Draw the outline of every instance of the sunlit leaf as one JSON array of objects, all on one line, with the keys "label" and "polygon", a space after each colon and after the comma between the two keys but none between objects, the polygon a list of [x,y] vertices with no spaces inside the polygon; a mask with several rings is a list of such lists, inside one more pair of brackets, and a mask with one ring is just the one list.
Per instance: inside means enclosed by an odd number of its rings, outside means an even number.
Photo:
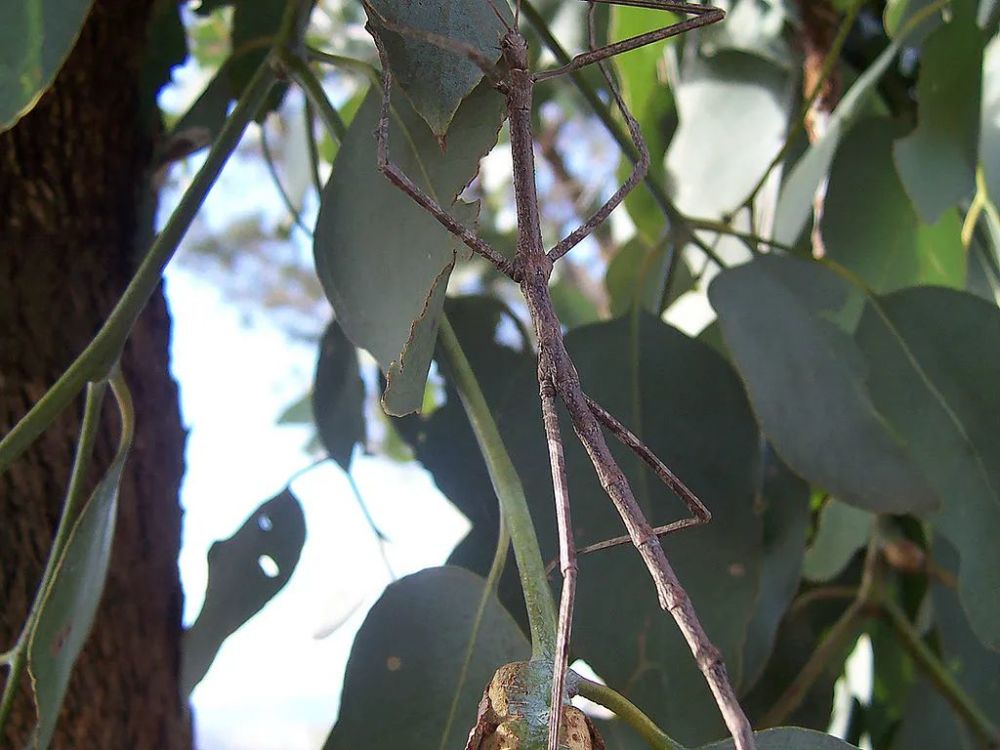
[{"label": "sunlit leaf", "polygon": [[[483,76],[481,69],[467,57],[459,53],[407,35],[404,31],[391,31],[385,28],[383,19],[397,25],[443,36],[476,49],[487,59],[496,60],[500,57],[499,42],[504,33],[504,26],[488,2],[477,0],[419,0],[401,3],[394,0],[368,0],[375,13],[369,12],[369,28],[383,39],[394,76],[416,110],[438,138],[444,138],[461,103],[474,89]],[[513,24],[513,19],[506,1],[492,3],[508,24]]]},{"label": "sunlit leaf", "polygon": [[312,411],[321,440],[330,457],[345,470],[349,472],[354,445],[364,442],[366,429],[363,412],[365,395],[363,383],[360,376],[356,349],[347,338],[336,321],[331,321],[320,343],[320,351],[315,374],[312,402]]},{"label": "sunlit leaf", "polygon": [[0,4],[0,132],[10,128],[35,105],[42,94],[51,84],[75,43],[92,5],[92,0],[69,0],[56,4],[38,0],[19,0]]},{"label": "sunlit leaf", "polygon": [[[372,353],[390,382],[382,403],[389,413],[404,414],[420,408],[448,277],[458,255],[467,256],[463,246],[408,196],[391,184],[376,168],[374,131],[380,104],[380,92],[372,90],[352,122],[332,169],[332,176],[323,191],[314,244],[317,271],[343,330],[351,341]],[[502,119],[502,99],[484,84],[465,101],[452,124],[446,152],[402,96],[393,97],[393,109],[399,114],[390,127],[391,159],[468,225],[473,225],[477,207],[455,200],[477,170],[479,159],[494,146]]]},{"label": "sunlit leaf", "polygon": [[996,37],[985,47],[982,74],[982,103],[979,150],[981,164],[990,195],[994,201],[1000,199],[1000,37]]},{"label": "sunlit leaf", "polygon": [[983,51],[982,33],[977,25],[972,0],[956,0],[951,3],[953,18],[931,34],[924,44],[918,83],[918,125],[914,132],[895,144],[895,160],[904,185],[922,219],[928,223],[936,223],[943,211],[974,193],[978,150]]},{"label": "sunlit leaf", "polygon": [[226,540],[214,543],[208,553],[208,581],[204,603],[196,621],[184,634],[181,679],[181,694],[188,695],[208,671],[219,649],[225,640],[254,615],[284,587],[296,567],[305,539],[305,519],[299,502],[288,489],[260,506],[235,534]]},{"label": "sunlit leaf", "polygon": [[937,284],[963,288],[965,283],[965,252],[960,239],[961,223],[955,209],[947,210],[933,226],[925,225],[917,215],[897,173],[892,157],[893,127],[888,120],[876,119],[860,123],[843,141],[833,163],[823,211],[822,232],[826,255],[857,273],[875,292],[887,292],[915,284]]},{"label": "sunlit leaf", "polygon": [[[324,745],[324,750],[380,750],[404,747],[417,750],[464,747],[469,731],[475,723],[478,703],[495,670],[503,664],[525,659],[530,651],[526,638],[492,593],[486,592],[482,578],[455,566],[426,569],[391,584],[370,611],[355,640],[347,666],[338,721]],[[472,637],[476,636],[468,663],[466,659]]]}]

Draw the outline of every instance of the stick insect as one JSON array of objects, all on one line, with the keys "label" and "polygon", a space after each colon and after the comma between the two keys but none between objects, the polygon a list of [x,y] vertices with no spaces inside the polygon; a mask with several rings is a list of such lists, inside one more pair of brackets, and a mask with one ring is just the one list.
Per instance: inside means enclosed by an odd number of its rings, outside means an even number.
[{"label": "stick insect", "polygon": [[[527,43],[518,31],[519,1],[511,26],[491,1],[487,0],[506,30],[500,41],[500,67],[472,46],[440,35],[395,24],[365,2],[366,11],[384,28],[470,57],[506,99],[512,155],[518,235],[515,259],[510,261],[453,217],[389,159],[389,122],[392,75],[387,54],[376,29],[370,27],[381,58],[383,98],[376,134],[378,169],[461,241],[521,287],[537,338],[539,390],[555,495],[560,554],[559,565],[563,579],[553,671],[547,750],[558,750],[577,573],[577,554],[631,542],[638,550],[654,582],[661,608],[672,614],[710,688],[738,750],[754,750],[753,734],[731,685],[721,654],[708,638],[687,595],[666,557],[659,536],[710,521],[710,513],[695,495],[632,432],[584,393],[576,368],[566,350],[548,286],[555,262],[594,231],[644,178],[649,165],[649,152],[638,125],[604,63],[608,58],[721,20],[725,14],[715,7],[663,0],[590,0],[591,48],[559,68],[535,73],[529,69]],[[547,251],[543,247],[536,190],[530,113],[534,85],[597,63],[623,116],[639,156],[628,179],[592,216]],[[565,464],[556,401],[561,400],[605,490],[623,520],[628,534],[577,551],[573,540]],[[654,529],[645,518],[625,476],[610,451],[602,430],[606,429],[644,461],[669,488],[684,501],[692,516]],[[595,50],[593,27],[594,2],[642,7],[686,14],[690,18]]]}]

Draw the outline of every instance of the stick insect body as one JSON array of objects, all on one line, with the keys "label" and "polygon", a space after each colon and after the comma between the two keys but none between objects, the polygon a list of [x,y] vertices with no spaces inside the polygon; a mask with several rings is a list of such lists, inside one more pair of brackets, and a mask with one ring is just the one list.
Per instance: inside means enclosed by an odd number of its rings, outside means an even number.
[{"label": "stick insect body", "polygon": [[[366,2],[366,8],[387,28],[465,55],[481,67],[491,82],[506,96],[511,144],[518,233],[516,257],[512,263],[454,218],[388,159],[389,99],[393,81],[388,59],[376,30],[372,29],[382,62],[383,103],[377,131],[379,169],[472,250],[486,258],[521,287],[535,330],[538,347],[538,382],[556,500],[561,572],[563,579],[554,663],[547,749],[558,750],[562,706],[566,700],[565,684],[577,571],[564,458],[556,402],[561,400],[604,488],[624,522],[628,535],[587,547],[586,552],[630,541],[638,550],[654,582],[661,607],[673,616],[710,688],[738,750],[754,750],[753,734],[733,690],[720,652],[707,637],[689,599],[665,556],[658,535],[707,522],[711,515],[694,494],[627,428],[585,395],[576,369],[565,347],[548,286],[554,263],[599,226],[645,176],[650,157],[638,125],[602,61],[614,55],[721,20],[723,12],[713,7],[655,0],[596,0],[602,2],[680,12],[693,16],[687,20],[579,55],[561,68],[534,74],[529,68],[527,43],[520,33],[497,13],[507,29],[500,42],[502,70],[473,47],[439,35],[399,26],[385,19]],[[531,111],[534,84],[597,62],[625,119],[639,156],[632,174],[616,193],[579,227],[546,252],[542,240],[535,181]],[[602,428],[607,429],[646,462],[664,483],[685,502],[693,516],[656,529],[650,526],[637,502],[628,481],[609,450]]]}]

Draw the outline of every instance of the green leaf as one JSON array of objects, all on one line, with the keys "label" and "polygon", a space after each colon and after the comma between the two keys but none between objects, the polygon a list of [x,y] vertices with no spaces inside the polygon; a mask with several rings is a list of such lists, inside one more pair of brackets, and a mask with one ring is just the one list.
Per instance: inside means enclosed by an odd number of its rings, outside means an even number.
[{"label": "green leaf", "polygon": [[[754,733],[757,750],[849,750],[856,747],[829,735],[805,729],[793,728],[777,728]],[[731,739],[704,747],[703,750],[728,750],[735,746]]]},{"label": "green leaf", "polygon": [[921,223],[897,173],[892,158],[893,126],[887,119],[873,119],[859,124],[844,139],[833,163],[823,212],[822,233],[827,256],[860,275],[875,292],[887,292],[915,284],[939,284],[962,288],[965,283],[965,252],[960,239],[961,225],[956,209],[948,210],[932,227]]},{"label": "green leaf", "polygon": [[57,4],[38,0],[20,0],[12,2],[4,2],[0,8],[0,132],[13,127],[17,121],[33,108],[43,93],[52,83],[75,43],[92,5],[92,0],[66,0]]},{"label": "green leaf", "polygon": [[867,544],[874,522],[874,516],[868,512],[843,503],[831,498],[824,506],[820,514],[818,530],[806,554],[803,574],[806,579],[815,582],[826,582],[835,578],[844,570],[855,554]]},{"label": "green leaf", "polygon": [[[912,19],[916,13],[922,12],[927,7],[935,4],[936,0],[887,0],[883,18],[884,26],[888,37],[895,39],[904,25]],[[908,41],[909,46],[919,48],[930,34],[943,23],[943,14],[939,9],[931,15],[910,37]]]},{"label": "green leaf", "polygon": [[784,2],[752,0],[735,0],[727,11],[726,21],[704,29],[702,47],[710,56],[723,51],[737,51],[757,56],[785,69],[791,69],[795,58],[785,37],[785,27],[790,21]]},{"label": "green leaf", "polygon": [[619,249],[608,265],[604,282],[610,298],[611,314],[616,317],[626,314],[636,306],[649,313],[658,315],[695,284],[695,278],[682,254],[676,258],[669,293],[665,299],[661,300],[664,282],[668,276],[671,254],[663,243],[651,247],[641,239],[634,238]]},{"label": "green leaf", "polygon": [[761,675],[771,653],[780,622],[798,588],[802,571],[808,527],[810,522],[809,486],[784,465],[771,448],[765,444],[762,450],[761,471],[761,486],[757,501],[763,508],[762,560],[759,590],[753,616],[748,627],[747,641],[743,656],[743,674],[742,685],[753,685]]},{"label": "green leaf", "polygon": [[1000,308],[966,293],[938,288],[916,288],[898,292],[868,304],[855,337],[869,364],[867,384],[884,418],[905,441],[916,465],[921,466],[944,505],[932,518],[936,527],[960,552],[959,594],[975,634],[990,648],[1000,651],[1000,547],[994,543],[991,531],[1000,523],[1000,395]]},{"label": "green leaf", "polygon": [[123,429],[117,452],[75,523],[53,576],[51,586],[45,594],[29,638],[28,649],[28,667],[37,714],[33,748],[47,748],[54,732],[73,666],[87,639],[102,596],[111,554],[118,506],[119,485],[132,442],[130,407],[119,400],[123,415]]},{"label": "green leaf", "polygon": [[710,298],[719,316],[727,345],[747,388],[759,422],[781,456],[797,473],[855,506],[879,512],[918,512],[932,509],[940,502],[908,450],[908,444],[887,424],[868,391],[865,363],[850,336],[860,301],[859,292],[836,275],[817,264],[790,258],[765,257],[717,276],[710,289]]},{"label": "green leaf", "polygon": [[365,442],[364,400],[365,396],[364,386],[360,374],[356,349],[347,338],[337,321],[331,321],[320,343],[320,351],[315,373],[312,402],[312,410],[321,440],[330,457],[342,467],[345,472],[349,472],[354,445]]},{"label": "green leaf", "polygon": [[[406,27],[443,36],[476,49],[489,60],[496,60],[500,57],[499,41],[506,30],[489,3],[478,0],[422,0],[401,3],[394,0],[367,0],[377,13],[369,13],[369,30],[383,40],[394,76],[416,110],[438,138],[444,138],[461,103],[475,88],[484,75],[479,67],[464,55],[385,28],[382,19]],[[493,3],[509,25],[514,23],[508,4],[502,1]]]},{"label": "green leaf", "polygon": [[[246,0],[235,3],[230,37],[232,53],[224,68],[229,79],[233,98],[239,98],[257,69],[265,60],[270,51],[275,36],[280,27],[289,0]],[[278,109],[288,88],[287,84],[279,84],[273,88],[262,111],[256,114],[260,121],[268,112]]]},{"label": "green leaf", "polygon": [[305,519],[299,502],[288,489],[262,504],[229,539],[214,543],[208,553],[208,582],[203,606],[196,621],[184,634],[181,674],[181,692],[188,696],[208,671],[220,647],[227,638],[265,606],[286,584],[296,567],[305,539]]},{"label": "green leaf", "polygon": [[994,37],[985,48],[982,75],[983,79],[979,150],[980,160],[990,197],[995,202],[1000,199],[1000,37]]},{"label": "green leaf", "polygon": [[[317,272],[347,338],[373,354],[389,381],[382,405],[392,414],[406,414],[420,407],[448,277],[460,252],[466,258],[464,247],[408,196],[391,184],[376,168],[374,131],[380,106],[380,91],[371,91],[351,124],[324,189],[315,233],[314,248]],[[446,152],[442,152],[436,139],[402,97],[393,97],[394,109],[398,116],[391,126],[391,157],[403,171],[471,226],[478,208],[455,200],[477,170],[479,159],[494,146],[502,119],[503,100],[484,84],[462,104],[453,122]]]},{"label": "green leaf", "polygon": [[289,424],[301,424],[314,425],[314,420],[312,406],[312,393],[308,392],[289,404],[279,416],[276,423],[280,425]]},{"label": "green leaf", "polygon": [[[434,750],[463,747],[477,714],[477,704],[498,666],[527,658],[531,648],[515,622],[486,588],[481,578],[461,568],[443,567],[424,570],[391,584],[370,611],[355,640],[347,666],[339,718],[324,746],[324,750],[381,750],[404,747],[413,750]],[[474,647],[467,663],[466,656],[474,633]]]},{"label": "green leaf", "polygon": [[970,0],[955,0],[951,5],[954,17],[928,37],[924,45],[918,84],[918,125],[915,131],[895,144],[894,153],[900,176],[922,219],[929,224],[937,222],[943,211],[971,195],[975,189],[975,175],[978,153],[983,47],[982,33],[976,23],[975,10]]},{"label": "green leaf", "polygon": [[[669,44],[676,44],[676,40],[668,39],[613,57],[614,65],[620,81],[622,96],[639,124],[650,152],[649,174],[662,184],[665,177],[664,156],[677,121],[675,101],[666,76],[666,51]],[[672,14],[665,14],[663,10],[617,5],[612,7],[609,28],[609,42],[618,41],[659,28],[670,22]],[[663,212],[646,189],[640,188],[631,192],[625,199],[625,206],[636,225],[638,233],[650,246],[660,240],[665,222]],[[632,169],[632,163],[625,158],[619,170],[619,178],[625,180]]]}]

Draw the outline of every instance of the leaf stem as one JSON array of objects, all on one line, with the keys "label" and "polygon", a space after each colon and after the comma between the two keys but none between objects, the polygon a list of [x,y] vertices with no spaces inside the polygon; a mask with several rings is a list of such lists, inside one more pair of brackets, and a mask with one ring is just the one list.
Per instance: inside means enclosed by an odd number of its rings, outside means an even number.
[{"label": "leaf stem", "polygon": [[439,339],[445,354],[455,384],[484,458],[510,534],[521,579],[531,634],[533,659],[551,659],[555,651],[556,611],[545,573],[545,569],[524,490],[475,375],[454,330],[446,316],[442,316]]},{"label": "leaf stem", "polygon": [[575,685],[577,694],[609,709],[638,733],[652,750],[687,750],[684,746],[670,737],[645,714],[625,697],[611,688],[596,682],[580,677]]},{"label": "leaf stem", "polygon": [[311,47],[307,47],[306,52],[307,58],[312,61],[326,64],[364,74],[374,85],[380,85],[381,81],[378,69],[366,62],[350,57],[327,52]]},{"label": "leaf stem", "polygon": [[990,749],[1000,748],[1000,730],[956,681],[952,674],[921,638],[900,607],[892,600],[882,602],[881,613],[913,660],[976,736]]},{"label": "leaf stem", "polygon": [[342,144],[347,132],[347,126],[331,103],[323,90],[322,85],[305,60],[286,51],[280,57],[280,62],[290,76],[303,91],[311,104],[316,108],[320,118],[329,132]]},{"label": "leaf stem", "polygon": [[88,382],[105,380],[120,355],[132,327],[159,283],[164,269],[174,254],[226,162],[238,144],[245,129],[263,102],[275,79],[275,74],[269,62],[265,61],[257,70],[219,134],[204,162],[161,233],[157,236],[119,301],[95,337],[56,382],[0,442],[0,475],[39,436],[72,401]]}]

